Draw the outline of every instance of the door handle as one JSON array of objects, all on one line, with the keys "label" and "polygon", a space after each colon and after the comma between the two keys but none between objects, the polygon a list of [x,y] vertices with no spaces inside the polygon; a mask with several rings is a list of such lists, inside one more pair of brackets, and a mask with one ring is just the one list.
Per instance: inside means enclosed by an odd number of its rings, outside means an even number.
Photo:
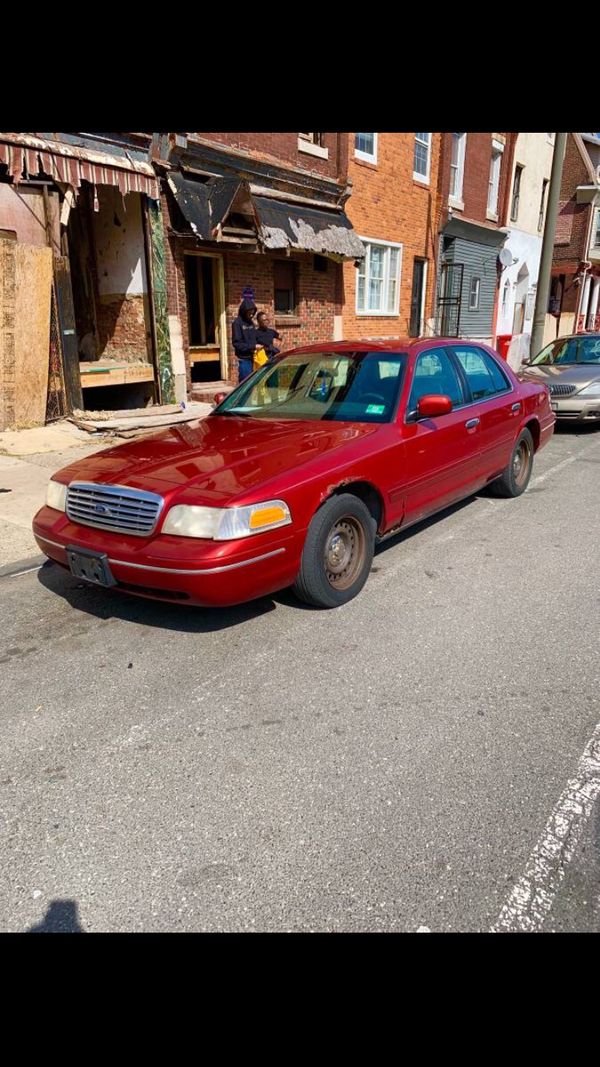
[{"label": "door handle", "polygon": [[474,429],[480,423],[480,419],[478,418],[472,418],[465,423],[465,425],[468,430],[470,429]]},{"label": "door handle", "polygon": [[512,404],[512,409],[511,407],[512,412],[516,412],[520,411],[521,407],[521,402],[517,402]]}]

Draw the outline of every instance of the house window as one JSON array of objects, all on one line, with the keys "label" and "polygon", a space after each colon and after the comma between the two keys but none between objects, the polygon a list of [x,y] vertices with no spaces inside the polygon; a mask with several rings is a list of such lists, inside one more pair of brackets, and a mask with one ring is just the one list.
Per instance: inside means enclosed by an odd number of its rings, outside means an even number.
[{"label": "house window", "polygon": [[274,306],[276,315],[297,315],[298,290],[297,281],[297,265],[289,261],[275,260],[274,265]]},{"label": "house window", "polygon": [[300,139],[309,143],[315,145],[322,147],[323,145],[323,133],[314,133],[300,132],[298,135]]},{"label": "house window", "polygon": [[385,242],[375,242],[365,238],[361,238],[365,244],[366,254],[357,270],[356,301],[356,314],[395,316],[399,314],[400,277],[402,245]]},{"label": "house window", "polygon": [[469,311],[475,311],[479,310],[480,296],[480,277],[473,276],[470,281],[469,298]]},{"label": "house window", "polygon": [[377,133],[355,133],[355,157],[375,164],[377,161]]},{"label": "house window", "polygon": [[450,168],[450,201],[462,204],[464,168],[466,141],[466,133],[452,133],[452,148]]},{"label": "house window", "polygon": [[542,232],[544,220],[545,202],[546,192],[549,181],[548,179],[544,179],[542,185],[542,190],[540,204],[540,208],[538,222],[538,232]]},{"label": "house window", "polygon": [[521,165],[517,164],[515,170],[510,217],[512,221],[517,221],[518,216],[520,195],[521,178],[524,167]]},{"label": "house window", "polygon": [[428,183],[430,172],[431,133],[416,133],[415,138],[413,170],[413,176],[416,180]]},{"label": "house window", "polygon": [[501,143],[496,141],[492,141],[492,148],[490,166],[487,211],[495,220],[498,216],[498,204],[500,175],[503,147]]}]

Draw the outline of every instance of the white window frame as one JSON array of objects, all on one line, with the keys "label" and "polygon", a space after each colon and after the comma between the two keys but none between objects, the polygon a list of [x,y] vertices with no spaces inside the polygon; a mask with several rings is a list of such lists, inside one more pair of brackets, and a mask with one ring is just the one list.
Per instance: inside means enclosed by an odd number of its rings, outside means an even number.
[{"label": "white window frame", "polygon": [[[423,184],[430,184],[431,155],[432,141],[432,134],[430,133],[425,134],[429,141],[424,141],[418,137],[417,133],[415,133],[415,144],[413,147],[413,179]],[[426,173],[425,175],[421,174],[414,169],[414,153],[416,144],[419,144],[427,149],[427,160]]]},{"label": "white window frame", "polygon": [[[468,310],[471,312],[476,312],[480,310],[480,300],[481,280],[481,276],[472,275],[470,279],[469,291]],[[473,286],[474,281],[477,283],[476,290],[476,299],[474,305],[472,300]]]},{"label": "white window frame", "polygon": [[[498,211],[500,180],[502,161],[502,157],[504,150],[504,144],[492,138],[492,144],[490,164],[490,173],[488,187],[488,197],[486,217],[493,221],[498,221]],[[494,196],[493,203],[489,203],[492,195]]]},{"label": "white window frame", "polygon": [[319,158],[328,159],[329,155],[328,148],[321,144],[310,140],[298,133],[298,150],[302,152]]},{"label": "white window frame", "polygon": [[[378,135],[375,131],[373,134],[373,153],[367,153],[357,149],[355,143],[354,154],[356,158],[373,164],[377,164],[378,139]],[[356,138],[357,134],[355,132],[354,137]],[[372,132],[370,131],[361,131],[364,132]]]},{"label": "white window frame", "polygon": [[[467,133],[457,134],[461,138],[458,142],[458,151],[456,167],[457,175],[457,187],[454,193],[450,192],[449,199],[449,205],[460,210],[464,209],[463,193],[465,162]],[[454,132],[451,137],[454,138]]]},{"label": "white window frame", "polygon": [[[375,245],[390,249],[398,249],[398,265],[396,281],[396,308],[392,310],[378,310],[360,309],[359,304],[359,289],[358,280],[359,268],[356,268],[355,283],[355,312],[357,316],[366,317],[398,317],[400,313],[400,290],[402,270],[403,245],[398,243],[360,235],[360,240],[367,246]],[[385,260],[384,269],[383,290],[387,297],[389,290],[389,261],[391,257],[387,255]],[[368,267],[369,253],[367,248],[365,266],[365,300],[368,300],[369,278]]]}]

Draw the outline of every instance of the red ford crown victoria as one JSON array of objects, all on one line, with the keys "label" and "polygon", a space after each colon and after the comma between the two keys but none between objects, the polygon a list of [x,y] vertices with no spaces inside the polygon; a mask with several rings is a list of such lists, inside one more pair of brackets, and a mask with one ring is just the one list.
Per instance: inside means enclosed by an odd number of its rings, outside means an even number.
[{"label": "red ford crown victoria", "polygon": [[49,482],[47,502],[34,519],[33,530],[41,551],[85,581],[143,596],[200,605],[232,605],[292,586],[300,599],[324,609],[341,605],[357,595],[369,575],[376,540],[417,522],[492,483],[500,495],[515,497],[524,492],[530,479],[534,453],[548,442],[555,424],[547,386],[519,380],[492,350],[481,344],[434,338],[425,340],[320,344],[295,350],[250,376],[204,420],[174,427],[141,440],[111,448],[59,471]]}]

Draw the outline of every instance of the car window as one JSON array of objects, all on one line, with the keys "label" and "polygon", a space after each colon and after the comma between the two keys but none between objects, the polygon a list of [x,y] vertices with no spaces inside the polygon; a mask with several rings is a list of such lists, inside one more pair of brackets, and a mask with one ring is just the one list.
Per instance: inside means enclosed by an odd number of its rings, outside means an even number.
[{"label": "car window", "polygon": [[493,358],[487,353],[481,349],[473,347],[453,347],[454,352],[461,365],[467,379],[472,394],[473,400],[477,401],[497,394],[506,391],[510,388],[510,384]]},{"label": "car window", "polygon": [[453,406],[459,406],[464,404],[465,400],[461,382],[454,366],[447,352],[442,347],[425,351],[417,357],[411,390],[407,408],[407,415],[416,412],[418,400],[422,397],[429,394],[439,394],[447,396],[451,399]]},{"label": "car window", "polygon": [[373,422],[389,422],[394,414],[406,357],[403,353],[385,353],[371,352],[348,355],[334,352],[304,353],[300,351],[280,359],[273,365],[267,365],[247,379],[216,409],[213,415],[241,415],[255,418],[298,419]]},{"label": "car window", "polygon": [[595,336],[589,337],[582,336],[556,340],[549,345],[530,361],[532,365],[570,365],[578,363],[600,364],[600,337]]}]

